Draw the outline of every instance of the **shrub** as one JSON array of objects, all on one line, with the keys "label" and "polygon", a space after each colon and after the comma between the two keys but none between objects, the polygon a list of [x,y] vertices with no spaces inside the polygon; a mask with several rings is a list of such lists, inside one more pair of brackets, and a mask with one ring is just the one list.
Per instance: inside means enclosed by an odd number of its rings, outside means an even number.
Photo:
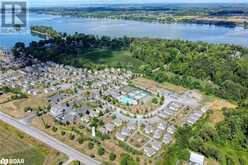
[{"label": "shrub", "polygon": [[81,138],[77,138],[79,139],[77,140],[79,144],[83,144],[84,140],[83,137],[79,137]]},{"label": "shrub", "polygon": [[99,147],[98,151],[98,155],[102,156],[103,154],[104,156],[105,151],[106,150],[102,147]]},{"label": "shrub", "polygon": [[64,136],[66,134],[65,131],[61,131],[61,135]]},{"label": "shrub", "polygon": [[90,142],[88,144],[88,148],[91,149],[95,148],[94,147],[94,143]]},{"label": "shrub", "polygon": [[52,128],[53,132],[57,132],[57,129],[54,125]]},{"label": "shrub", "polygon": [[116,155],[115,154],[111,152],[109,155],[109,159],[112,161],[114,161],[116,159]]},{"label": "shrub", "polygon": [[70,139],[73,140],[75,139],[75,135],[74,134],[70,134]]}]

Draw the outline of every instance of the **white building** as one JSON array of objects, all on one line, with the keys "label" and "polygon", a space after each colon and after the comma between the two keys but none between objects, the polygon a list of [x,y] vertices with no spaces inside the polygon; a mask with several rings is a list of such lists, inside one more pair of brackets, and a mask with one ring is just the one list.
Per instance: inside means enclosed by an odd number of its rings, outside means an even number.
[{"label": "white building", "polygon": [[170,133],[166,133],[163,138],[163,143],[165,144],[169,144],[173,139],[172,135]]},{"label": "white building", "polygon": [[150,144],[154,150],[155,149],[157,151],[159,151],[161,149],[162,145],[162,143],[157,141],[152,141]]},{"label": "white building", "polygon": [[122,134],[118,132],[116,134],[116,138],[121,141],[124,142],[126,138],[127,137]]},{"label": "white building", "polygon": [[123,123],[122,120],[118,119],[115,119],[113,122],[116,127],[120,127],[122,124]]},{"label": "white building", "polygon": [[154,139],[160,139],[161,138],[163,133],[162,132],[160,129],[156,129],[153,136]]},{"label": "white building", "polygon": [[144,147],[144,151],[147,156],[150,157],[151,157],[156,154],[156,150],[151,147]]},{"label": "white building", "polygon": [[204,156],[202,155],[191,151],[190,154],[190,158],[189,162],[190,160],[190,164],[195,165],[204,165]]}]

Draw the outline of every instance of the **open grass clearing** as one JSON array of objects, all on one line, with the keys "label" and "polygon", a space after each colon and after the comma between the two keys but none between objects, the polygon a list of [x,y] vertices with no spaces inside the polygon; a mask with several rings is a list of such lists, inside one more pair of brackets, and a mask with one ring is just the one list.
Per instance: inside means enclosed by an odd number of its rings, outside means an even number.
[{"label": "open grass clearing", "polygon": [[45,98],[37,96],[32,96],[32,97],[16,100],[11,101],[3,104],[2,103],[0,107],[0,111],[1,111],[15,118],[22,118],[29,114],[27,113],[25,113],[23,108],[30,107],[34,109],[40,107],[46,106],[47,104],[47,102]]},{"label": "open grass clearing", "polygon": [[58,152],[50,148],[38,141],[10,126],[1,121],[0,122],[0,133],[1,131],[0,138],[0,157],[9,158],[22,158],[25,160],[25,164],[32,165],[55,165],[60,161],[66,161],[67,157],[65,155]]}]

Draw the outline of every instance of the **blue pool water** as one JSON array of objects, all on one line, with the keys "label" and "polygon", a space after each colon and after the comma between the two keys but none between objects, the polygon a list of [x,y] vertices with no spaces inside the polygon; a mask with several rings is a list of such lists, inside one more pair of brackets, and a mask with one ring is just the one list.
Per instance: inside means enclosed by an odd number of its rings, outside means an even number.
[{"label": "blue pool water", "polygon": [[120,99],[120,100],[122,104],[126,104],[127,106],[127,104],[131,105],[135,103],[133,102],[137,102],[135,100],[127,96],[122,96]]}]

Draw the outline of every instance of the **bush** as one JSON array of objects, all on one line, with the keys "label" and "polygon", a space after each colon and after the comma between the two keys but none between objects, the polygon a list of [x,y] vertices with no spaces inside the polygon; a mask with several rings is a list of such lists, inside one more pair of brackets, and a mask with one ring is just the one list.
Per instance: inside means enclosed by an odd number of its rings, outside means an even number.
[{"label": "bush", "polygon": [[61,135],[63,136],[67,133],[65,131],[61,131]]},{"label": "bush", "polygon": [[77,138],[79,139],[77,140],[79,144],[83,144],[84,140],[83,137],[79,137],[81,138]]},{"label": "bush", "polygon": [[106,150],[102,147],[99,147],[98,151],[98,155],[102,156],[103,154],[104,156],[105,151]]},{"label": "bush", "polygon": [[57,132],[58,129],[54,126],[52,128],[53,132]]},{"label": "bush", "polygon": [[116,155],[115,154],[111,152],[109,155],[109,159],[112,161],[114,161],[116,159]]},{"label": "bush", "polygon": [[70,140],[74,140],[75,139],[75,135],[74,134],[70,134]]},{"label": "bush", "polygon": [[91,149],[95,148],[94,147],[94,143],[90,142],[88,144],[88,148]]}]

